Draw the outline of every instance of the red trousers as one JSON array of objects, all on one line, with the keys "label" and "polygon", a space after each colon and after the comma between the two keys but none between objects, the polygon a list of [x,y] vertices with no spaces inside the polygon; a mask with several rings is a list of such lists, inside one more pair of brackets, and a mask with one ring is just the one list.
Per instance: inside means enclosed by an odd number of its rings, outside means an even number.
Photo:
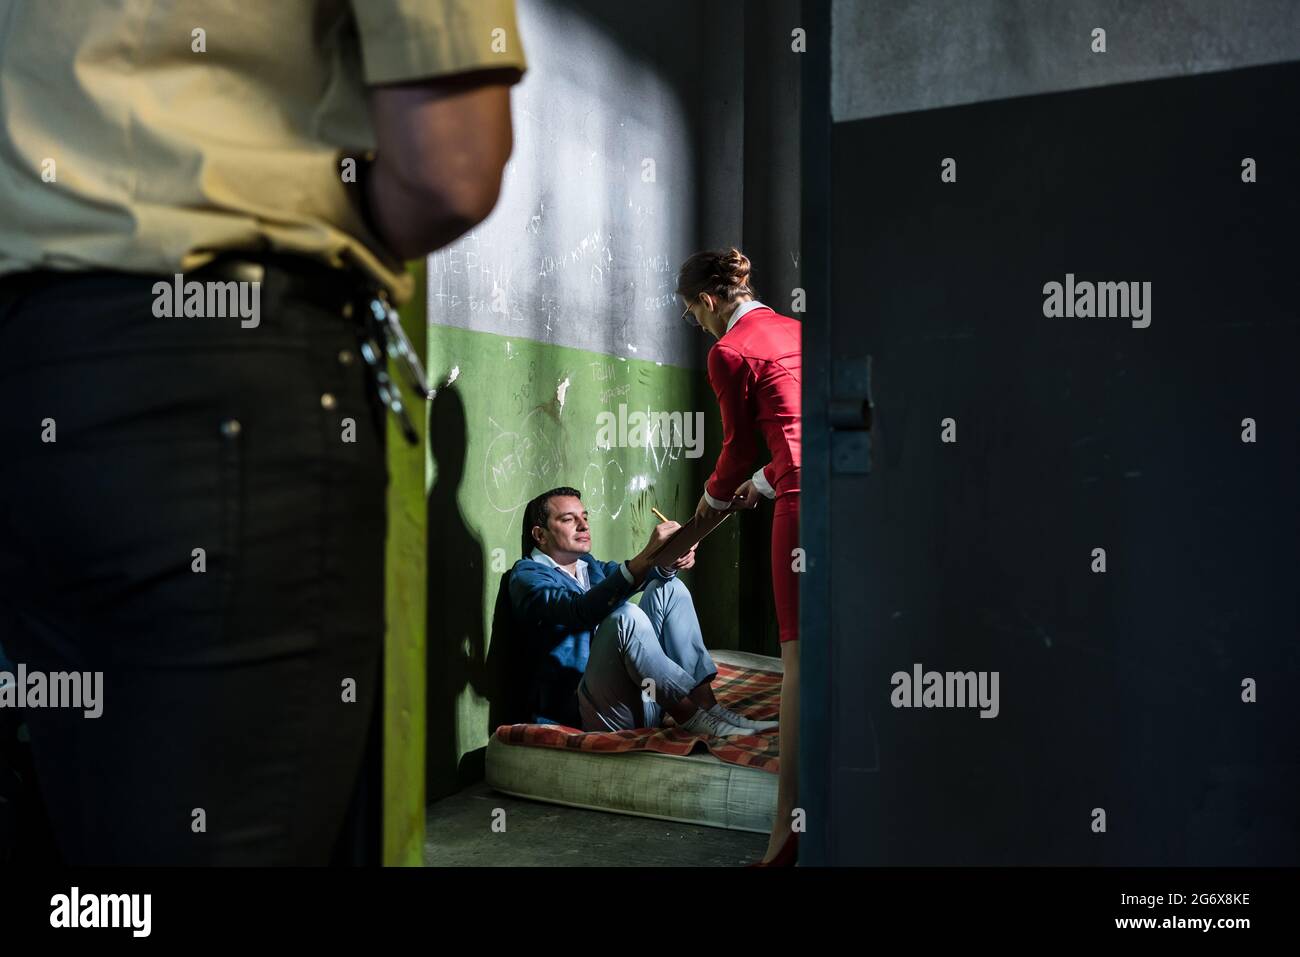
[{"label": "red trousers", "polygon": [[798,606],[799,576],[806,565],[802,554],[796,558],[795,550],[799,545],[799,494],[796,490],[777,497],[774,510],[771,550],[771,565],[775,603],[779,628],[779,639],[782,643],[798,640]]}]

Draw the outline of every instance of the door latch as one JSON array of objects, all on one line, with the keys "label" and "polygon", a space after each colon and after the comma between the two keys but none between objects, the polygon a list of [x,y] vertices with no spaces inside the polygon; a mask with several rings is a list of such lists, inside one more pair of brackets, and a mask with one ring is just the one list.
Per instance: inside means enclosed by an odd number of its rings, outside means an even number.
[{"label": "door latch", "polygon": [[871,355],[856,358],[836,359],[832,368],[832,387],[828,413],[831,436],[832,474],[867,474],[870,470],[871,441],[869,431],[872,425],[871,374]]}]

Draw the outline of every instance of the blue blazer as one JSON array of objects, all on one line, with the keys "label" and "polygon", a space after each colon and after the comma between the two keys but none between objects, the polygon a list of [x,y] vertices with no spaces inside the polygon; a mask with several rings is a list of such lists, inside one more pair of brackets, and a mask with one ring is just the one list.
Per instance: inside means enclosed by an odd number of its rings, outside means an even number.
[{"label": "blue blazer", "polygon": [[584,593],[578,582],[565,572],[527,557],[513,565],[508,588],[516,626],[517,651],[526,674],[528,705],[533,723],[555,723],[581,728],[576,691],[588,661],[592,636],[602,620],[654,578],[674,578],[653,567],[640,587],[629,584],[617,561],[602,562],[587,554],[579,557],[587,564],[591,589]]}]

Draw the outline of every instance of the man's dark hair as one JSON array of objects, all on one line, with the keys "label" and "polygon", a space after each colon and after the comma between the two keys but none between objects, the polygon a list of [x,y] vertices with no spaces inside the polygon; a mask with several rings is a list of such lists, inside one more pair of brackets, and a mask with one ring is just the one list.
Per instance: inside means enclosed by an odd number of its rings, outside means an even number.
[{"label": "man's dark hair", "polygon": [[563,486],[554,488],[536,497],[527,504],[524,514],[521,539],[522,557],[526,559],[537,545],[531,534],[534,527],[547,527],[550,512],[549,505],[550,499],[557,496],[569,496],[581,498],[580,491],[571,487]]}]

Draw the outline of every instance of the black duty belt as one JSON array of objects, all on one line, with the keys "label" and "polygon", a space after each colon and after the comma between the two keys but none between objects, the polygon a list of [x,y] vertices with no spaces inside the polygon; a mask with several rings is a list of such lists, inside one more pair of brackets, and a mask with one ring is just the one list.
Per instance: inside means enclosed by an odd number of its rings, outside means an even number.
[{"label": "black duty belt", "polygon": [[224,254],[190,275],[186,278],[211,277],[229,281],[263,282],[269,269],[288,276],[293,287],[293,295],[336,308],[341,302],[343,316],[353,322],[360,352],[379,399],[396,418],[405,440],[413,446],[421,441],[401,396],[401,392],[388,373],[388,364],[390,360],[401,369],[411,388],[423,399],[433,399],[425,370],[384,290],[359,272],[334,269],[303,257],[280,254],[241,254]]}]

